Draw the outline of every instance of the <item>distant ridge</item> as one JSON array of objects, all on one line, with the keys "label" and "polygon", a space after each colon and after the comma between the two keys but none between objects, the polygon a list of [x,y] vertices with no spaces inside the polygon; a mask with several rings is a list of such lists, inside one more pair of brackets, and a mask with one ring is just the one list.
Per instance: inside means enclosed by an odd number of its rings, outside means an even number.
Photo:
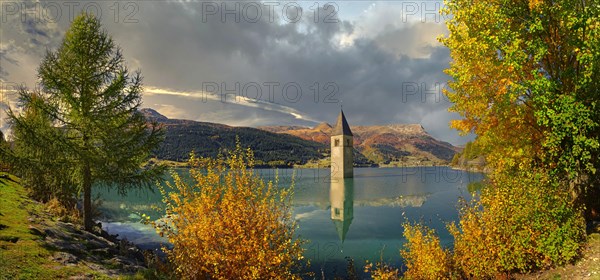
[{"label": "distant ridge", "polygon": [[325,122],[324,122],[322,123],[321,123],[314,128],[315,130],[322,131],[330,131],[332,130],[332,126]]},{"label": "distant ridge", "polygon": [[165,121],[169,119],[165,116],[156,111],[156,110],[148,108],[139,109],[141,110],[139,111],[145,116],[147,120],[155,121],[159,122],[160,121]]},{"label": "distant ridge", "polygon": [[[277,166],[281,167],[317,163],[319,167],[326,167],[328,163],[329,149],[332,126],[324,122],[312,128],[303,126],[262,126],[257,128],[228,126],[223,124],[169,118],[152,109],[147,108],[139,110],[148,120],[158,122],[165,130],[165,141],[154,153],[157,158],[176,161],[185,161],[193,149],[198,156],[215,157],[221,151],[233,149],[237,135],[243,145],[253,149],[258,166]],[[460,149],[446,142],[440,141],[430,136],[420,124],[391,124],[387,125],[363,126],[349,126],[354,136],[355,158],[355,166],[369,166],[375,164],[383,166],[446,165]]]},{"label": "distant ridge", "polygon": [[[430,136],[420,124],[389,124],[387,125],[361,126],[349,126],[354,135],[354,145],[357,150],[368,159],[379,164],[389,164],[395,162],[399,165],[419,165],[428,163],[437,165],[442,164],[447,164],[460,149],[446,142],[440,141]],[[313,128],[304,127],[282,126],[265,126],[259,128],[273,132],[292,135],[308,140],[319,142],[329,146],[332,127],[327,123],[321,123]]]}]

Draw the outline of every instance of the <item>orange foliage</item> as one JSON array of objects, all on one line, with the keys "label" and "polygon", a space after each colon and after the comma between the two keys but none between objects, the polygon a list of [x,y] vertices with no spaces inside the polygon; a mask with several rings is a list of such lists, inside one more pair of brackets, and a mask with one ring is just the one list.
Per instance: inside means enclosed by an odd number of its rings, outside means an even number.
[{"label": "orange foliage", "polygon": [[249,149],[244,151],[238,142],[236,150],[230,153],[228,159],[199,159],[192,157],[189,161],[191,168],[190,173],[196,185],[190,185],[183,181],[177,173],[173,172],[174,183],[166,183],[168,191],[161,187],[166,214],[164,219],[157,221],[151,221],[146,217],[147,221],[153,225],[161,235],[165,235],[173,245],[172,251],[165,249],[171,262],[175,265],[177,275],[184,279],[295,279],[300,277],[293,271],[299,267],[303,256],[302,241],[294,238],[294,232],[297,226],[291,215],[291,202],[292,188],[280,188],[271,182],[265,183],[253,170],[253,154]]},{"label": "orange foliage", "polygon": [[407,269],[404,275],[406,279],[450,279],[452,275],[452,256],[448,250],[442,248],[439,239],[436,235],[434,230],[422,225],[418,224],[411,225],[410,223],[404,223],[404,236],[407,240],[404,246],[404,249],[400,252],[405,261]]}]

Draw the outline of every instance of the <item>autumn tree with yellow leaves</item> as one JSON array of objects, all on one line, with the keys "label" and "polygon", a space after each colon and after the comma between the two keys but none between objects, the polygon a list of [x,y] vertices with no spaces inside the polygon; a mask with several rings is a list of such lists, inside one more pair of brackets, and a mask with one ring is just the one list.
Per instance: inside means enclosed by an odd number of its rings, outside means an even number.
[{"label": "autumn tree with yellow leaves", "polygon": [[297,226],[292,216],[291,201],[293,188],[282,188],[277,185],[277,180],[266,182],[253,170],[254,157],[252,151],[242,149],[238,141],[236,149],[225,158],[219,157],[215,159],[190,157],[189,163],[191,167],[190,174],[195,184],[187,184],[176,171],[172,173],[173,181],[160,188],[165,206],[165,218],[153,222],[147,215],[145,220],[154,226],[159,234],[167,237],[173,248],[169,249],[164,248],[170,262],[174,265],[177,276],[186,279],[298,279],[303,257],[302,240],[295,238],[295,230]]},{"label": "autumn tree with yellow leaves", "polygon": [[447,95],[454,104],[450,111],[458,112],[463,118],[450,124],[464,133],[474,132],[478,137],[476,142],[487,154],[486,161],[492,171],[488,185],[472,203],[463,203],[460,210],[460,221],[449,228],[455,238],[454,253],[454,266],[464,278],[487,278],[514,272],[525,272],[570,262],[577,256],[585,237],[585,223],[582,210],[598,207],[596,196],[600,189],[600,182],[597,170],[600,166],[600,112],[597,108],[600,97],[599,81],[600,75],[600,1],[524,1],[502,0],[483,1],[449,0],[442,12],[453,17],[446,23],[451,34],[440,41],[450,49],[452,61],[447,73],[452,77]]},{"label": "autumn tree with yellow leaves", "polygon": [[[450,125],[465,134],[475,133],[477,145],[487,156],[486,161],[490,172],[487,185],[474,200],[460,202],[459,222],[448,225],[455,240],[450,266],[452,272],[434,278],[485,279],[510,277],[510,273],[523,272],[569,263],[577,257],[585,240],[584,212],[591,219],[600,209],[600,175],[600,107],[600,1],[484,0],[446,0],[442,13],[446,15],[449,35],[439,39],[449,49],[452,60],[446,72],[451,78],[445,93],[454,104],[450,110],[463,116]],[[407,226],[404,232],[409,236],[404,254],[410,279],[431,279],[438,268],[427,268],[423,260],[436,260],[434,252],[442,252],[427,228],[415,232],[415,226]]]},{"label": "autumn tree with yellow leaves", "polygon": [[451,122],[453,127],[464,133],[472,132],[478,135],[477,142],[488,155],[487,161],[495,174],[517,172],[536,168],[539,172],[543,170],[556,179],[578,199],[585,199],[587,194],[598,191],[600,184],[597,170],[600,166],[600,111],[598,107],[600,98],[600,1],[543,1],[539,0],[521,1],[498,0],[486,1],[452,0],[447,2],[443,13],[453,17],[447,23],[450,35],[440,40],[450,49],[452,61],[447,73],[452,77],[446,94],[454,104],[451,110],[460,114],[464,118]]}]

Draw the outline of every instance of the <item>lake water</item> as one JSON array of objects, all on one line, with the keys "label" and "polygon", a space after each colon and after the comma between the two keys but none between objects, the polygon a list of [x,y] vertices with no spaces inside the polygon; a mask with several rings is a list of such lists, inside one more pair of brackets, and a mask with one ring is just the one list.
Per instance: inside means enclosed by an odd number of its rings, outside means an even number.
[{"label": "lake water", "polygon": [[[362,276],[365,260],[377,261],[382,258],[387,262],[401,267],[399,251],[405,241],[401,224],[405,218],[411,221],[421,221],[436,230],[444,246],[451,246],[453,239],[444,227],[446,223],[457,219],[456,205],[459,197],[471,198],[467,185],[483,180],[483,174],[456,170],[446,167],[413,167],[409,168],[354,168],[354,179],[330,180],[329,169],[263,169],[257,171],[266,179],[273,179],[278,173],[280,186],[288,186],[295,172],[294,216],[299,223],[298,236],[308,240],[305,255],[311,262],[310,269],[318,275],[325,274],[328,279],[335,275],[345,275],[347,263],[346,256],[353,259],[358,273]],[[104,201],[101,207],[103,228],[112,234],[119,234],[143,248],[157,248],[166,241],[159,237],[151,227],[139,223],[139,213],[145,213],[157,218],[162,214],[151,210],[151,205],[160,205],[161,198],[159,192],[143,191],[131,191],[124,197],[117,194],[115,190],[110,191],[98,187],[97,195]]]}]

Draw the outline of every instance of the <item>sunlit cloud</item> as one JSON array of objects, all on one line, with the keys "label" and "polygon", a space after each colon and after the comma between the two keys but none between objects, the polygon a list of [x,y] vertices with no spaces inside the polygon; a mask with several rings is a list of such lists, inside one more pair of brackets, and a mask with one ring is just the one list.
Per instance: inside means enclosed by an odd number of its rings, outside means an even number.
[{"label": "sunlit cloud", "polygon": [[251,108],[253,108],[281,113],[293,116],[296,120],[302,120],[315,123],[321,123],[318,120],[311,118],[307,115],[291,107],[272,102],[250,98],[244,96],[236,95],[233,97],[229,95],[225,96],[220,94],[216,94],[211,92],[201,91],[179,91],[161,88],[151,87],[147,87],[144,92],[144,94],[152,96],[153,95],[174,96],[190,98],[206,103],[209,102],[219,102],[227,104],[233,104]]}]

